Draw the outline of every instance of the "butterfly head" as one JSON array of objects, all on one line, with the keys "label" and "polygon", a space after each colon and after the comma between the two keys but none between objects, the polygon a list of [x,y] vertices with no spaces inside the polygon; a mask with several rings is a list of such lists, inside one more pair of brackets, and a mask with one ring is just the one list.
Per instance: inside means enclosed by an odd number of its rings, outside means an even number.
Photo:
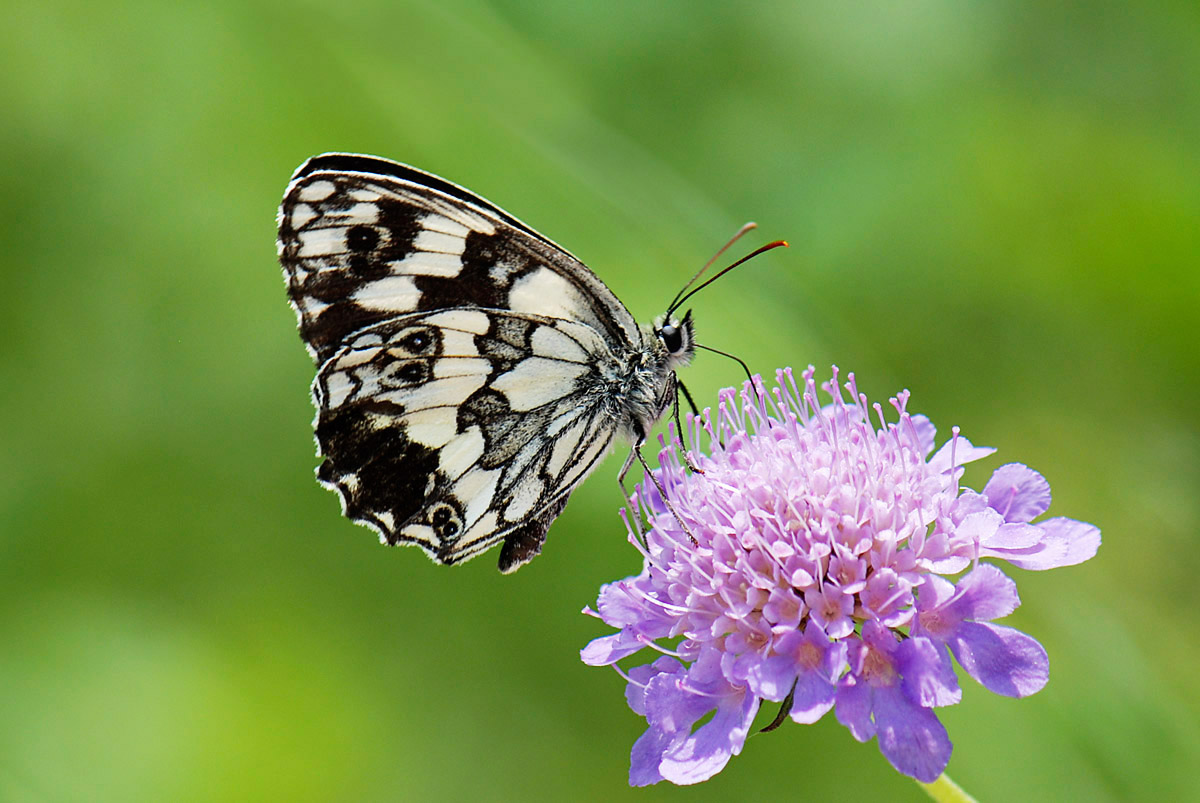
[{"label": "butterfly head", "polygon": [[666,351],[667,359],[667,366],[671,369],[687,365],[691,360],[695,351],[694,325],[690,309],[681,319],[677,319],[672,313],[667,313],[656,318],[653,324],[653,332]]}]

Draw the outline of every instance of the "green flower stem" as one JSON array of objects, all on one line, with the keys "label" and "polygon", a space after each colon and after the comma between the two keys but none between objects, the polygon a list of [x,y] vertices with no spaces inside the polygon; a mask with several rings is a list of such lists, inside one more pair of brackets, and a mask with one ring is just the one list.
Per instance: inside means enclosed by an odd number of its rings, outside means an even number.
[{"label": "green flower stem", "polygon": [[933,800],[943,803],[977,803],[976,799],[967,793],[946,775],[942,774],[932,783],[917,782]]}]

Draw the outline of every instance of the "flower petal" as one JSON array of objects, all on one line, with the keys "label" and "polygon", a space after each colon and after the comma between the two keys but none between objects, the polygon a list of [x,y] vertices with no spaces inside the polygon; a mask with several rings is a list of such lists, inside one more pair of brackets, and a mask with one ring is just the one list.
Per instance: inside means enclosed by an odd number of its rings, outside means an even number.
[{"label": "flower petal", "polygon": [[1038,525],[1023,523],[1005,523],[983,542],[983,546],[988,548],[1013,549],[1021,549],[1036,545],[1044,539],[1044,533]]},{"label": "flower petal", "polygon": [[989,505],[1003,516],[1006,522],[1028,522],[1047,511],[1051,502],[1051,490],[1049,484],[1041,474],[1020,463],[1010,463],[996,469],[983,491]]},{"label": "flower petal", "polygon": [[610,665],[641,650],[646,645],[632,629],[626,629],[614,634],[596,638],[583,648],[580,653],[581,660],[586,664],[592,666]]},{"label": "flower petal", "polygon": [[914,704],[897,688],[886,691],[876,689],[874,705],[875,719],[880,750],[895,769],[925,783],[933,782],[944,770],[950,758],[952,746],[944,727],[932,710]]},{"label": "flower petal", "polygon": [[1039,544],[1022,549],[1009,549],[985,547],[980,550],[980,557],[993,557],[1005,560],[1017,567],[1028,570],[1043,570],[1079,564],[1095,556],[1101,541],[1100,530],[1093,525],[1068,518],[1059,517],[1043,521],[1033,525],[1042,531],[1042,538]]},{"label": "flower petal", "polygon": [[630,681],[626,686],[626,700],[632,710],[643,717],[647,716],[647,706],[646,697],[652,681],[663,675],[683,675],[686,671],[686,667],[675,658],[668,656],[662,656],[652,663],[634,667],[627,672]]},{"label": "flower petal", "polygon": [[740,753],[759,706],[758,697],[744,693],[738,697],[727,697],[722,700],[714,717],[689,736],[666,751],[658,768],[663,778],[680,785],[694,784],[708,779],[724,768],[731,756]]},{"label": "flower petal", "polygon": [[995,511],[989,508],[982,511],[966,515],[955,530],[954,539],[968,543],[983,544],[991,540],[1004,523],[1002,517]]},{"label": "flower petal", "polygon": [[796,681],[798,674],[797,664],[790,655],[774,655],[756,662],[746,673],[746,684],[753,694],[768,701],[777,702],[785,699]]},{"label": "flower petal", "polygon": [[855,681],[851,678],[846,678],[838,687],[835,697],[835,716],[838,722],[847,728],[855,739],[861,742],[869,741],[876,732],[875,723],[872,719],[872,689],[867,683]]},{"label": "flower petal", "polygon": [[1048,657],[1042,645],[1031,637],[1014,629],[994,624],[965,622],[947,643],[959,663],[970,676],[994,693],[1012,697],[1024,697],[1039,691],[1048,682]]},{"label": "flower petal", "polygon": [[928,457],[933,450],[935,444],[936,428],[932,423],[928,417],[920,414],[910,415],[910,422],[916,434],[917,440],[921,447],[923,456]]},{"label": "flower petal", "polygon": [[928,466],[931,472],[938,473],[944,473],[967,463],[987,457],[997,450],[992,447],[975,447],[966,437],[958,436],[949,440],[929,459]]},{"label": "flower petal", "polygon": [[664,780],[659,770],[663,753],[683,738],[683,734],[670,734],[658,727],[652,725],[634,743],[631,753],[629,784],[637,787],[651,785]]},{"label": "flower petal", "polygon": [[988,564],[982,564],[960,579],[957,585],[957,594],[951,605],[958,616],[963,619],[987,621],[1003,617],[1012,613],[1020,604],[1015,582],[996,567]]},{"label": "flower petal", "polygon": [[961,700],[961,692],[952,667],[941,649],[927,637],[915,637],[904,640],[896,650],[897,663],[902,675],[902,688],[910,700],[924,708],[958,704]]},{"label": "flower petal", "polygon": [[796,723],[811,724],[817,722],[834,706],[837,692],[837,686],[816,672],[808,672],[800,675],[796,682],[790,716]]},{"label": "flower petal", "polygon": [[696,694],[685,688],[681,682],[684,673],[663,672],[652,679],[646,687],[645,700],[645,715],[648,721],[663,728],[669,732],[679,732],[688,733],[696,722],[717,706],[717,700],[710,696]]}]

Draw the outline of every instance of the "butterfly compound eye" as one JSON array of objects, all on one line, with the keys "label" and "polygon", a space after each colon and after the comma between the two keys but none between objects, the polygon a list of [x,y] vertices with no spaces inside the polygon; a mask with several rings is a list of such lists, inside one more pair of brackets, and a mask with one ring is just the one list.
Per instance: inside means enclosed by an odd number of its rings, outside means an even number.
[{"label": "butterfly compound eye", "polygon": [[657,333],[667,350],[671,354],[679,354],[684,350],[685,346],[683,329],[678,323],[667,323],[658,328]]}]

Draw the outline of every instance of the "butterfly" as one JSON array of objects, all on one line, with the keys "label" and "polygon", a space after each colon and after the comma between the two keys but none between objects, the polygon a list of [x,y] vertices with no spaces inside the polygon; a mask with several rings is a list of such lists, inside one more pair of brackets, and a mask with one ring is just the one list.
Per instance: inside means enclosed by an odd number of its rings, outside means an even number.
[{"label": "butterfly", "polygon": [[649,326],[641,326],[605,284],[575,256],[490,202],[444,179],[403,164],[367,155],[328,153],[308,159],[291,177],[278,212],[278,253],[301,336],[318,369],[312,387],[320,483],[339,493],[345,517],[376,530],[384,543],[418,545],[436,562],[455,565],[501,543],[499,569],[509,574],[536,556],[570,495],[620,437],[635,444],[623,474],[652,427],[679,398],[675,370],[691,362],[696,346],[690,311],[681,318],[673,314],[681,296]]}]

